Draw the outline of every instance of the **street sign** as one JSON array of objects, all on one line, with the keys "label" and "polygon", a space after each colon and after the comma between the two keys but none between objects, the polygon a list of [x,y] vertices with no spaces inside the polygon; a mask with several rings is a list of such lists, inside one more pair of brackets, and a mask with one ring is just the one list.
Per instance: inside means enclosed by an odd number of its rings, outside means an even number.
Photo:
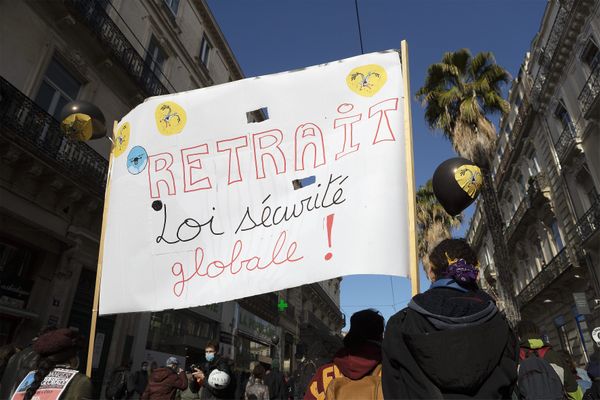
[{"label": "street sign", "polygon": [[574,300],[578,315],[584,315],[591,314],[591,309],[590,311],[589,305],[585,292],[574,292],[573,295]]}]

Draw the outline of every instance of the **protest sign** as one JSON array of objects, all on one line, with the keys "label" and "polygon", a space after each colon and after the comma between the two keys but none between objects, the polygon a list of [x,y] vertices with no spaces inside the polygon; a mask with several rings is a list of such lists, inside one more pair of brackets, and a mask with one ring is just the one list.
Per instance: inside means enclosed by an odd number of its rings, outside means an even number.
[{"label": "protest sign", "polygon": [[346,59],[300,70],[247,79],[181,93],[151,98],[126,115],[116,126],[105,215],[101,260],[100,314],[185,308],[236,299],[351,274],[409,275],[409,241],[414,232],[409,229],[409,206],[412,166],[407,158],[404,116],[405,112],[404,80],[398,51],[386,51]]}]

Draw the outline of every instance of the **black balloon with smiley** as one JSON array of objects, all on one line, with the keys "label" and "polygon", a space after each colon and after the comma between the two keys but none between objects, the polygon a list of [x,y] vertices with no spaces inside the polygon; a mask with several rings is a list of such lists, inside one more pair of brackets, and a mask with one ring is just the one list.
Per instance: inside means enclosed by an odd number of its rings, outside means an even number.
[{"label": "black balloon with smiley", "polygon": [[483,177],[480,168],[473,164],[473,162],[465,158],[457,157],[446,160],[436,168],[432,180],[433,191],[436,197],[447,213],[453,216],[458,215],[471,204],[475,201],[483,184]]}]

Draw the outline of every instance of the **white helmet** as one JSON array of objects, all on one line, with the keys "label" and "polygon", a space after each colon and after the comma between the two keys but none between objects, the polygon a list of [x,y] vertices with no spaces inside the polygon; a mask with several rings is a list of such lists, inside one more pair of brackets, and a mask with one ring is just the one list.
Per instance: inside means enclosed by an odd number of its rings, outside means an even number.
[{"label": "white helmet", "polygon": [[208,384],[211,388],[216,389],[224,389],[229,385],[230,381],[230,376],[226,372],[216,369],[209,374],[208,380]]}]

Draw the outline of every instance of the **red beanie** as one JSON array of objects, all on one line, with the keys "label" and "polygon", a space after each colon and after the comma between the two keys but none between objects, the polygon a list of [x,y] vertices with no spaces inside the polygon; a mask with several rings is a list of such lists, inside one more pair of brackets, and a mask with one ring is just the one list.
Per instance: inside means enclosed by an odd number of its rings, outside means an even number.
[{"label": "red beanie", "polygon": [[33,350],[42,356],[47,356],[63,352],[70,349],[80,347],[81,337],[77,331],[67,328],[59,329],[48,332],[40,336],[33,344]]}]

